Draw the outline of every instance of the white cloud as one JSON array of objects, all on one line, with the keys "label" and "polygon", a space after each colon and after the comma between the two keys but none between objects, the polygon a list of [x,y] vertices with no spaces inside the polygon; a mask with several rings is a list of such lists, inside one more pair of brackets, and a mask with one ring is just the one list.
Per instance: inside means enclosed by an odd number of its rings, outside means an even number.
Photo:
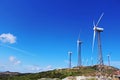
[{"label": "white cloud", "polygon": [[9,58],[10,62],[12,62],[16,59],[15,58],[14,56],[10,56]]},{"label": "white cloud", "polygon": [[[43,71],[53,70],[52,66],[50,65],[49,65],[45,67],[43,67],[43,68],[38,65],[22,65],[24,64],[20,65],[13,65],[13,63],[11,64],[6,63],[8,64],[6,64],[5,62],[4,64],[0,64],[0,71],[9,71],[16,72],[29,73],[35,73]],[[18,62],[19,62],[19,61],[18,60]]]},{"label": "white cloud", "polygon": [[26,71],[26,72],[30,73],[28,72],[33,73],[44,71],[53,70],[52,66],[51,65],[45,66],[47,67],[42,68],[38,65],[28,65],[24,66],[24,67]]},{"label": "white cloud", "polygon": [[4,43],[8,43],[12,44],[16,42],[16,38],[13,34],[9,33],[4,33],[0,35],[0,41]]},{"label": "white cloud", "polygon": [[46,68],[46,70],[52,70],[52,66],[50,65],[49,64]]},{"label": "white cloud", "polygon": [[52,65],[47,65],[49,66],[42,67],[38,65],[27,65],[22,63],[21,65],[21,61],[14,56],[9,56],[8,60],[6,61],[8,62],[5,62],[1,61],[4,63],[0,63],[0,71],[7,71],[16,72],[29,73],[35,73],[45,71],[53,70],[54,68],[53,69]]},{"label": "white cloud", "polygon": [[28,70],[26,71],[31,73],[32,71],[32,73],[39,72],[42,70],[39,66],[40,65],[27,65],[26,67],[25,65],[25,69]]},{"label": "white cloud", "polygon": [[31,67],[31,70],[35,71],[39,71],[40,69],[40,67],[35,65]]},{"label": "white cloud", "polygon": [[21,63],[21,62],[22,61],[18,60],[13,63],[16,65],[17,65]]},{"label": "white cloud", "polygon": [[11,57],[10,55],[9,60],[13,65],[17,65],[21,63],[21,61],[16,59],[16,57],[12,56]]}]

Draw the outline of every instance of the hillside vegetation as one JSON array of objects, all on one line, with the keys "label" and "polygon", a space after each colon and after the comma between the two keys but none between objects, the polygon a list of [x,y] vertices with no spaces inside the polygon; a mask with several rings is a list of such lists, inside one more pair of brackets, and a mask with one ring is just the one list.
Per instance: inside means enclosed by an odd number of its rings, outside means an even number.
[{"label": "hillside vegetation", "polygon": [[[100,68],[96,65],[94,66],[80,67],[75,67],[71,69],[60,69],[43,72],[35,73],[28,73],[24,74],[12,75],[13,76],[9,75],[8,75],[4,77],[5,76],[0,76],[0,80],[37,80],[41,78],[57,78],[62,79],[68,76],[83,76],[81,75],[88,76],[97,76],[95,75],[100,74],[99,69]],[[110,76],[113,75],[114,72],[118,70],[118,69],[113,67],[103,66],[101,74],[104,75]]]}]

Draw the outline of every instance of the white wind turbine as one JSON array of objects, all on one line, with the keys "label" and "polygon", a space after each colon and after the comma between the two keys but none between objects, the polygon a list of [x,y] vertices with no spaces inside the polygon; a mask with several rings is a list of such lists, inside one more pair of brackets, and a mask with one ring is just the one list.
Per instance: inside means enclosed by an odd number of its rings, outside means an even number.
[{"label": "white wind turbine", "polygon": [[97,33],[98,41],[98,63],[99,65],[103,65],[103,61],[102,52],[101,42],[100,37],[100,32],[103,32],[104,29],[99,27],[98,26],[99,23],[104,14],[103,12],[98,20],[98,21],[95,26],[95,22],[93,20],[93,26],[94,26],[93,30],[94,30],[93,38],[92,49],[92,54],[93,52],[94,47],[95,37]]},{"label": "white wind turbine", "polygon": [[81,58],[82,60],[81,55],[81,47],[82,41],[80,39],[80,33],[77,41],[77,46],[78,58],[78,62],[77,66],[79,67],[82,66],[82,62]]},{"label": "white wind turbine", "polygon": [[69,58],[69,68],[71,68],[71,58],[72,52],[68,52]]},{"label": "white wind turbine", "polygon": [[110,66],[110,55],[109,54],[107,55],[108,59],[108,66]]}]

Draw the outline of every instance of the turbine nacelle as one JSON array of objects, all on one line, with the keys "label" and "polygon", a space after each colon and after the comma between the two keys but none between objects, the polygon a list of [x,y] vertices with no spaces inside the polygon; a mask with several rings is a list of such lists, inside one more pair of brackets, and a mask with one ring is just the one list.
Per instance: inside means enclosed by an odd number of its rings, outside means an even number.
[{"label": "turbine nacelle", "polygon": [[93,28],[94,31],[103,32],[104,28],[96,27]]},{"label": "turbine nacelle", "polygon": [[68,54],[72,54],[73,53],[69,51]]},{"label": "turbine nacelle", "polygon": [[81,42],[83,41],[77,40],[78,45],[79,43],[83,43]]}]

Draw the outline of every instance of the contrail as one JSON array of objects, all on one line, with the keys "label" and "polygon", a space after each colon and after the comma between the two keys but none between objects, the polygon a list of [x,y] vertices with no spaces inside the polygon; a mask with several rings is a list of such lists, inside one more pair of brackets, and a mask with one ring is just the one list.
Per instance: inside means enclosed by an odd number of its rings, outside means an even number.
[{"label": "contrail", "polygon": [[1,46],[9,48],[23,53],[27,55],[34,56],[34,57],[36,56],[24,50],[17,48],[6,45],[0,44]]}]

